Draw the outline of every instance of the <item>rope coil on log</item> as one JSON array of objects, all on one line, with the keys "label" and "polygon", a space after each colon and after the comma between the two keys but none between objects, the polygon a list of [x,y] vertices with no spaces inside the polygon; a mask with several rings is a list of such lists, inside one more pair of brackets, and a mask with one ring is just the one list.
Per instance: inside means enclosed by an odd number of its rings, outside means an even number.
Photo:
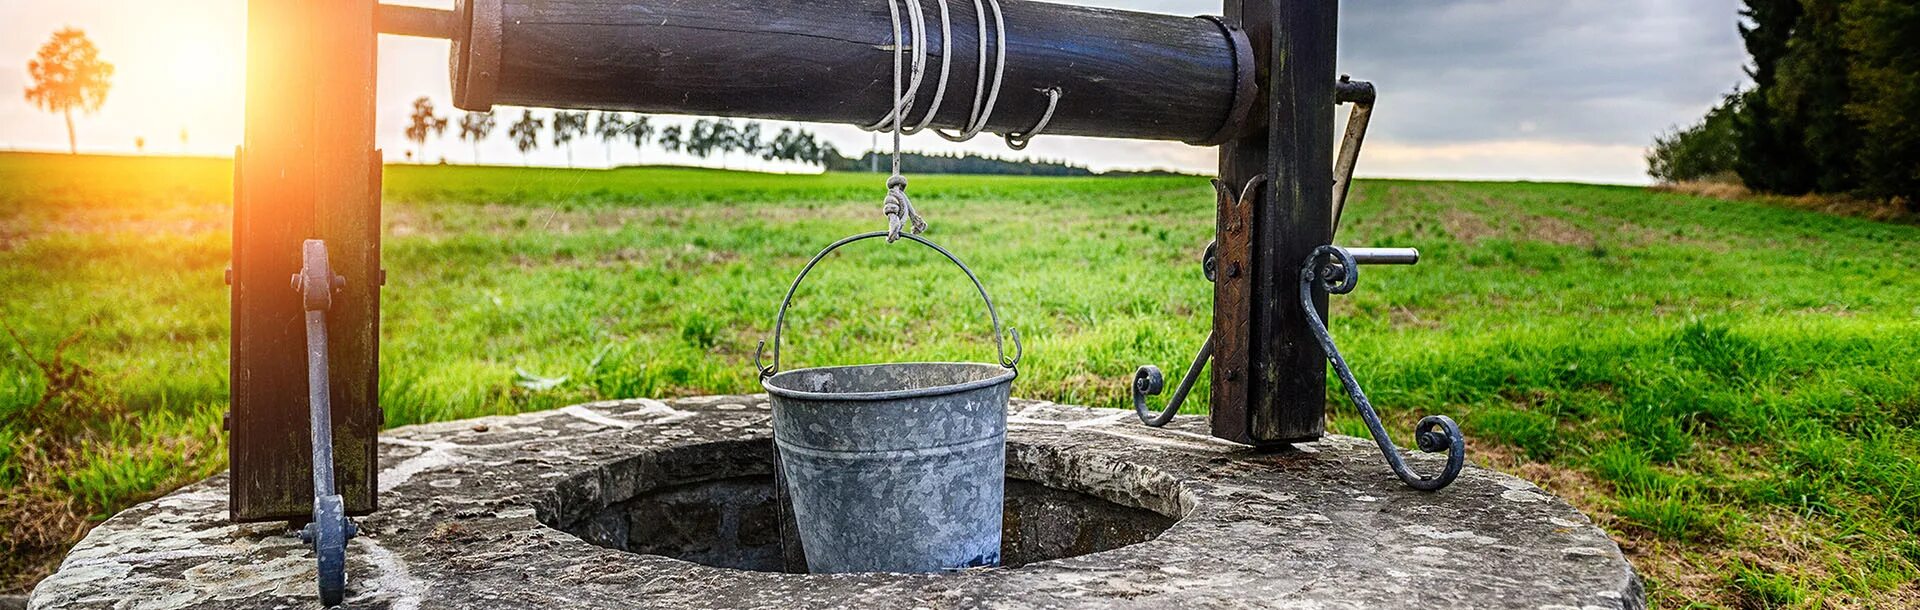
[{"label": "rope coil on log", "polygon": [[[892,130],[891,172],[883,212],[889,219],[888,242],[897,241],[904,230],[910,228],[913,235],[923,233],[927,226],[912,205],[906,191],[907,181],[901,170],[902,138],[928,129],[943,106],[951,78],[953,22],[948,0],[935,0],[939,10],[941,37],[941,65],[931,104],[918,123],[909,125],[911,113],[926,82],[929,53],[927,16],[921,0],[906,0],[906,20],[902,19],[901,0],[888,0],[893,36],[894,101],[888,113],[878,121],[864,128],[870,131]],[[955,134],[936,128],[931,131],[951,142],[966,142],[986,130],[997,105],[1005,78],[1007,43],[1005,17],[998,0],[974,0],[978,56],[975,95],[966,128]],[[1058,108],[1063,91],[1057,86],[1040,90],[1049,98],[1046,111],[1031,129],[1003,134],[1007,145],[1014,150],[1025,150],[1033,138],[1044,132]],[[991,37],[987,23],[987,11],[991,9],[994,24]],[[910,65],[905,54],[909,45],[914,53]],[[990,38],[993,68],[989,73]]]},{"label": "rope coil on log", "polygon": [[[1006,59],[1006,30],[1004,17],[998,0],[986,0],[984,7],[981,0],[974,0],[978,30],[978,71],[974,103],[967,126],[960,134],[950,134],[936,129],[937,134],[952,142],[967,142],[986,129],[998,100],[1004,79]],[[990,6],[994,15],[994,28],[997,41],[994,51],[995,58],[990,89],[988,85],[988,31],[986,19],[986,6]]]}]

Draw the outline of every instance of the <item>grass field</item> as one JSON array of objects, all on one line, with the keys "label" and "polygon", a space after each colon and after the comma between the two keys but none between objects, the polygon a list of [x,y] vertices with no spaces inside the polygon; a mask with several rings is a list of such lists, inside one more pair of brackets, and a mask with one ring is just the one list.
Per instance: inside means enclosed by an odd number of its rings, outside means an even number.
[{"label": "grass field", "polygon": [[[1449,414],[1464,423],[1474,460],[1535,480],[1586,509],[1623,544],[1662,607],[1878,607],[1920,604],[1920,229],[1751,203],[1585,185],[1372,181],[1360,183],[1341,240],[1356,245],[1418,246],[1426,256],[1418,268],[1368,269],[1356,294],[1335,299],[1333,330],[1397,434],[1423,414]],[[774,176],[677,169],[586,171],[401,166],[388,168],[381,396],[391,425],[543,409],[599,398],[758,391],[750,359],[788,282],[807,257],[833,238],[880,227],[881,178],[870,175]],[[92,521],[225,466],[220,419],[226,408],[227,298],[220,279],[230,242],[227,161],[0,155],[0,359],[0,576],[22,588]],[[1183,366],[1208,328],[1211,292],[1196,263],[1213,227],[1211,188],[1192,178],[1060,179],[923,176],[910,187],[938,239],[974,266],[1027,346],[1018,395],[1119,408],[1135,365]],[[794,364],[991,357],[989,324],[963,277],[919,249],[865,244],[823,265],[795,305],[786,353]],[[1337,431],[1365,435],[1342,398],[1331,406]]]}]

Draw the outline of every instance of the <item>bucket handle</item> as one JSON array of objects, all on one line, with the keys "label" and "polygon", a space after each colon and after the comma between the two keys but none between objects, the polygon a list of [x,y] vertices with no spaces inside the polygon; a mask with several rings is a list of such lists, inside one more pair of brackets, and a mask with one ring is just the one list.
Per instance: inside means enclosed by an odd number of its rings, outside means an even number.
[{"label": "bucket handle", "polygon": [[[1000,318],[991,298],[972,270],[955,255],[938,245],[918,235],[903,234],[899,236],[922,244],[940,253],[962,270],[973,283],[986,305],[994,328],[995,341],[1001,366],[1008,369],[1015,369],[1023,354],[1023,347],[1017,329],[1003,329]],[[812,258],[801,271],[788,290],[778,311],[773,337],[772,366],[762,365],[762,355],[767,345],[767,340],[760,341],[755,354],[755,365],[763,379],[779,373],[781,337],[786,313],[798,288],[814,267],[833,251],[848,244],[869,239],[888,237],[889,233],[884,230],[851,236],[832,243]],[[1010,334],[1013,340],[1015,352],[1011,359],[1006,356],[1003,334]]]}]

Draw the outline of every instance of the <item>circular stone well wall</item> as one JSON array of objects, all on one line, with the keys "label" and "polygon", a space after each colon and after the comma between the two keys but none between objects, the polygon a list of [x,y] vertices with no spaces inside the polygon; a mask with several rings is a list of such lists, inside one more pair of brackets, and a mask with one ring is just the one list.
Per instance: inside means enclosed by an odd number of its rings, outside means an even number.
[{"label": "circular stone well wall", "polygon": [[[1167,429],[1145,429],[1128,413],[1015,400],[1010,417],[1008,567],[928,575],[787,573],[777,525],[771,525],[769,409],[764,396],[715,396],[666,401],[612,401],[531,414],[398,428],[381,438],[380,512],[359,520],[362,535],[348,546],[349,607],[401,610],[523,608],[1420,608],[1643,608],[1641,583],[1614,544],[1577,511],[1525,481],[1470,466],[1453,486],[1434,494],[1409,490],[1390,474],[1368,440],[1335,436],[1285,452],[1262,453],[1207,437],[1202,418],[1183,418]],[[315,608],[313,555],[281,524],[229,524],[225,474],[125,511],[94,529],[31,595],[31,609]],[[1415,468],[1436,469],[1432,456],[1411,456]]]}]

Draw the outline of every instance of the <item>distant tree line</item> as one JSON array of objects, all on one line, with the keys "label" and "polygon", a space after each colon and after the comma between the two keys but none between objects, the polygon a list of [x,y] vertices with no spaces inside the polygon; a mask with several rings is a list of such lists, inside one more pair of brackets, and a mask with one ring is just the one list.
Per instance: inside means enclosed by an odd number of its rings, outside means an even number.
[{"label": "distant tree line", "polygon": [[[1027,175],[1034,176],[1086,176],[1094,174],[1090,169],[1063,161],[1043,160],[1013,160],[969,154],[938,154],[904,153],[902,157],[902,171],[908,173]],[[891,169],[890,153],[869,152],[857,159],[835,158],[827,168],[833,171],[886,171]]]},{"label": "distant tree line", "polygon": [[[761,122],[699,119],[690,124],[658,126],[648,115],[616,112],[556,111],[545,114],[522,108],[519,118],[507,125],[507,135],[525,158],[546,144],[566,150],[569,167],[574,164],[572,143],[590,136],[603,141],[610,166],[615,145],[625,143],[642,154],[650,144],[670,153],[682,153],[703,159],[718,156],[723,163],[738,158],[802,163],[830,168],[831,163],[842,158],[837,149],[809,131],[786,126],[771,135]],[[405,135],[417,150],[407,152],[408,158],[424,158],[424,147],[430,138],[443,137],[451,120],[439,115],[430,97],[416,98]],[[457,137],[472,146],[474,163],[479,159],[478,146],[500,125],[492,112],[466,112],[459,120]]]},{"label": "distant tree line", "polygon": [[1742,36],[1753,62],[1749,69],[1754,87],[1732,92],[1699,123],[1660,136],[1648,156],[1651,176],[1664,181],[1737,179],[1751,189],[1782,194],[1829,193],[1904,200],[1909,209],[1920,212],[1920,4],[1910,0],[1744,0]]}]

